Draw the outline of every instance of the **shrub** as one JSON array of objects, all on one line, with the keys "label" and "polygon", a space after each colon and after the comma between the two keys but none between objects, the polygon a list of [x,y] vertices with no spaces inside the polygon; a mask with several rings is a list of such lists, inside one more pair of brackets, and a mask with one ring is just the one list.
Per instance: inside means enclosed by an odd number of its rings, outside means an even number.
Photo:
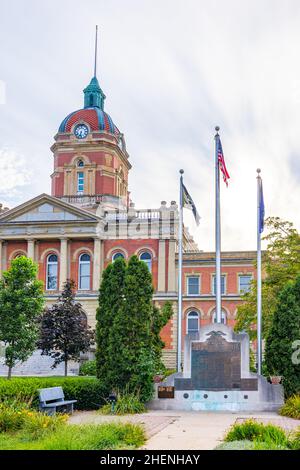
[{"label": "shrub", "polygon": [[30,439],[34,440],[39,438],[43,435],[50,431],[53,432],[55,431],[64,424],[65,424],[68,418],[68,415],[59,413],[52,416],[47,415],[47,414],[32,410],[24,410],[24,419],[22,427],[23,432],[30,436]]},{"label": "shrub", "polygon": [[[115,406],[114,413],[118,415],[133,414],[142,413],[146,411],[145,405],[141,402],[138,394],[128,393],[118,394],[117,402]],[[112,414],[111,408],[111,404],[107,403],[107,404],[103,406],[99,411],[103,414]]]},{"label": "shrub", "polygon": [[0,434],[0,450],[94,450],[117,449],[134,449],[141,446],[145,441],[145,436],[143,428],[140,425],[116,423],[110,423],[98,425],[60,425],[52,432],[47,432],[36,439],[21,431],[13,435],[7,434]]},{"label": "shrub", "polygon": [[35,448],[43,450],[93,450],[116,449],[136,448],[142,445],[145,440],[144,432],[141,426],[131,424],[110,423],[98,425],[68,425],[61,428],[56,432],[52,434],[48,434],[46,438],[39,443]]},{"label": "shrub", "polygon": [[89,360],[91,361],[87,361],[83,362],[80,366],[79,373],[80,376],[96,376],[96,360]]},{"label": "shrub", "polygon": [[279,411],[280,415],[286,416],[297,419],[300,419],[300,397],[299,395],[295,395],[291,397],[290,397],[281,408]]},{"label": "shrub", "polygon": [[293,283],[291,280],[282,290],[278,296],[277,306],[275,310],[271,328],[266,341],[265,356],[265,360],[268,370],[271,375],[278,375],[283,376],[283,384],[286,398],[296,394],[300,393],[300,365],[297,361],[292,359],[293,353],[293,345],[294,341],[298,340],[300,325],[300,274]]},{"label": "shrub", "polygon": [[32,399],[33,408],[38,406],[38,389],[57,386],[62,386],[66,399],[73,399],[78,400],[74,407],[79,410],[88,410],[97,409],[104,403],[108,395],[107,391],[105,391],[102,384],[98,379],[91,377],[43,377],[39,378],[31,377],[24,377],[20,378],[13,378],[9,380],[0,377],[0,401],[14,399],[17,395],[19,402],[26,402]]},{"label": "shrub", "polygon": [[298,430],[293,434],[291,439],[290,442],[290,448],[294,450],[300,450],[300,428],[298,428]]},{"label": "shrub", "polygon": [[226,436],[224,440],[228,442],[240,440],[247,440],[259,442],[271,442],[278,446],[287,447],[289,442],[288,438],[284,430],[280,427],[269,424],[265,425],[257,422],[253,420],[248,420],[241,424],[234,424],[229,431]]},{"label": "shrub", "polygon": [[36,438],[41,436],[41,433],[49,430],[53,431],[66,421],[67,417],[66,415],[58,414],[54,416],[50,416],[28,408],[26,404],[20,405],[19,407],[12,403],[0,403],[0,432],[15,432],[21,430],[29,433],[31,438]]},{"label": "shrub", "polygon": [[235,440],[237,441],[225,442],[224,442],[216,447],[214,450],[252,450],[254,446],[254,442],[253,442],[249,440]]}]

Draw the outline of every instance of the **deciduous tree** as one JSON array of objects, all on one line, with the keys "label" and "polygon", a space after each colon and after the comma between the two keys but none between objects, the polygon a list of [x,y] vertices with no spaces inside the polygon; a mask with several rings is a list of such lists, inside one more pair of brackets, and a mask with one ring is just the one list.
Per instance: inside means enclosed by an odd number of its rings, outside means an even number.
[{"label": "deciduous tree", "polygon": [[42,282],[37,280],[37,265],[29,258],[22,256],[13,260],[9,269],[3,273],[3,278],[0,282],[0,340],[5,344],[5,363],[8,367],[8,378],[11,378],[12,369],[18,361],[23,362],[28,359],[35,349],[36,341],[38,337],[38,324],[37,320],[43,308],[44,302]]}]

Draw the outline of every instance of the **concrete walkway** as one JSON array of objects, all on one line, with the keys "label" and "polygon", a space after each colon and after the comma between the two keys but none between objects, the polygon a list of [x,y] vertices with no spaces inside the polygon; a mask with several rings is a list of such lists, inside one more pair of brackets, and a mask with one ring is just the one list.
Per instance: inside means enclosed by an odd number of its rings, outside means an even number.
[{"label": "concrete walkway", "polygon": [[150,411],[147,413],[139,415],[129,415],[120,417],[114,416],[104,416],[94,411],[89,412],[76,412],[69,419],[70,424],[97,424],[114,421],[129,422],[144,425],[148,440],[142,449],[155,450],[211,450],[221,443],[226,432],[232,424],[251,418],[259,420],[265,424],[270,422],[283,427],[288,430],[294,429],[300,425],[300,421],[292,419],[280,417],[277,413],[243,413],[188,411]]}]

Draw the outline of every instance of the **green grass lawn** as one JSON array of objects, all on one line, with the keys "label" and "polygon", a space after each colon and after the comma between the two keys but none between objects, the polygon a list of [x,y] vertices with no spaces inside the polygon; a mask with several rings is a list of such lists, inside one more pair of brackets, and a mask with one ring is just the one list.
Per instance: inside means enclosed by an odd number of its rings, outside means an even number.
[{"label": "green grass lawn", "polygon": [[56,431],[48,431],[39,437],[35,438],[29,433],[22,431],[14,433],[0,433],[0,450],[100,450],[123,449],[135,449],[141,446],[145,441],[145,436],[143,428],[138,425],[118,423],[109,423],[98,425],[66,425],[60,426]]}]

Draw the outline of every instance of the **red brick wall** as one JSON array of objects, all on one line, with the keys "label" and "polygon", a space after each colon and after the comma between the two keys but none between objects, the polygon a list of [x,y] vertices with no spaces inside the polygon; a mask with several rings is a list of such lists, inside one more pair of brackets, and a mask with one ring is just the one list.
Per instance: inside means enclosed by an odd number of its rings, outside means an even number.
[{"label": "red brick wall", "polygon": [[152,270],[153,284],[155,289],[157,289],[158,273],[158,243],[159,243],[157,239],[139,239],[135,240],[132,239],[128,240],[104,240],[104,248],[105,268],[111,260],[111,256],[114,248],[123,248],[130,258],[133,254],[138,254],[143,249],[147,250],[148,248],[154,252],[154,257],[152,260]]},{"label": "red brick wall", "polygon": [[79,258],[81,254],[86,253],[91,255],[90,272],[90,288],[92,291],[93,281],[93,258],[94,242],[90,240],[82,240],[78,241],[72,241],[69,243],[70,263],[70,277],[75,283],[77,289],[79,280],[78,278],[79,268]]},{"label": "red brick wall", "polygon": [[47,258],[51,253],[58,254],[58,288],[59,286],[59,281],[60,259],[60,255],[59,257],[60,249],[60,241],[40,241],[38,244],[38,276],[40,280],[44,282],[44,288],[46,288],[46,274]]},{"label": "red brick wall", "polygon": [[7,245],[7,267],[9,267],[10,263],[9,261],[11,257],[13,260],[18,254],[27,255],[27,242],[25,241],[19,241],[15,240],[17,241],[9,241]]}]

